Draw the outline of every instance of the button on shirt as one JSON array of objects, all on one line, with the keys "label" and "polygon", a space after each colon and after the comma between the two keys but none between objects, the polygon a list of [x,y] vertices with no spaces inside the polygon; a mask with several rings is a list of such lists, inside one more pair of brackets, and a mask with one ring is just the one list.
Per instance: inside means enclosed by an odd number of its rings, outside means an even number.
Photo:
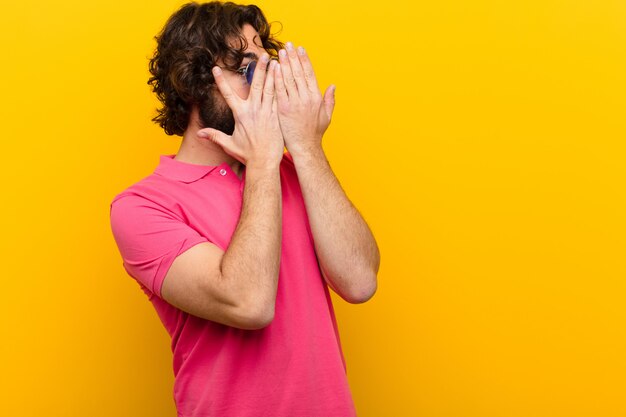
[{"label": "button on shirt", "polygon": [[161,155],[159,164],[154,172],[115,196],[110,207],[111,228],[126,270],[148,297],[170,336],[173,355],[174,397],[179,417],[237,416],[310,417],[343,417],[356,415],[346,375],[346,367],[329,290],[319,270],[311,232],[293,160],[287,152],[280,164],[283,215],[281,256],[274,319],[267,327],[255,330],[243,330],[193,316],[167,303],[161,296],[161,286],[169,268],[176,257],[196,244],[209,242],[226,251],[239,220],[245,183],[245,170],[241,180],[226,163],[216,166],[197,165],[175,160],[173,155]]}]

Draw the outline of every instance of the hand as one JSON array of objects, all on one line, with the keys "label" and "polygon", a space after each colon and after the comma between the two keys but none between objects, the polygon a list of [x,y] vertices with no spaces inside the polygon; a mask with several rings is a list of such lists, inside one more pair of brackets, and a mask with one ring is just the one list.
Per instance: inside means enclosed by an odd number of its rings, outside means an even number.
[{"label": "hand", "polygon": [[334,97],[335,88],[333,84],[327,88],[322,99],[311,63],[305,50],[300,46],[297,53],[289,41],[286,45],[287,51],[283,50],[279,52],[280,65],[275,68],[275,82],[278,107],[278,116],[286,147],[291,153],[298,152],[305,152],[313,148],[321,147],[322,136],[330,124],[335,102]]},{"label": "hand", "polygon": [[251,164],[263,165],[280,163],[283,155],[284,142],[277,116],[277,106],[274,89],[275,80],[273,68],[276,64],[273,60],[270,65],[270,72],[266,74],[268,63],[269,55],[265,52],[257,64],[247,100],[241,99],[232,89],[218,66],[214,67],[212,71],[221,94],[232,111],[235,122],[234,132],[230,136],[216,129],[206,128],[198,131],[198,137],[206,137],[221,146],[225,152],[232,156],[247,166]]}]

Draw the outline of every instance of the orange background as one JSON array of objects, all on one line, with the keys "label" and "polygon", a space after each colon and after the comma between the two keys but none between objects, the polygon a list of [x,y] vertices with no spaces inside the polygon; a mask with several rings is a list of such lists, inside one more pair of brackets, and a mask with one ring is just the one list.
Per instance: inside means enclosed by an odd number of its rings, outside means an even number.
[{"label": "orange background", "polygon": [[[353,394],[360,416],[489,417],[626,416],[625,194],[626,6],[622,1],[533,1],[343,2],[319,0],[312,3],[268,0],[257,3],[271,20],[283,22],[280,38],[307,47],[322,86],[337,84],[337,108],[324,147],[338,178],[373,229],[382,252],[378,294],[365,305],[349,305],[333,294]],[[181,139],[167,136],[152,121],[157,103],[147,84],[147,61],[154,47],[153,37],[182,1],[9,2],[0,17],[3,146],[2,181],[3,280],[0,295],[1,356],[0,414],[8,416],[174,416],[170,342],[147,298],[125,273],[108,225],[109,203],[118,192],[152,172],[160,154],[175,153]]]}]

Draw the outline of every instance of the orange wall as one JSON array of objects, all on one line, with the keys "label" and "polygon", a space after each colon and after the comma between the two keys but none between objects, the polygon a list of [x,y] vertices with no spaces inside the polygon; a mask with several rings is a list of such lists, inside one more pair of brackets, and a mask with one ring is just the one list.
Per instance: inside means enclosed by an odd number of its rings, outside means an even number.
[{"label": "orange wall", "polygon": [[[322,85],[337,84],[337,108],[324,144],[335,173],[376,234],[383,255],[377,295],[365,305],[351,305],[334,296],[351,387],[360,416],[487,417],[614,417],[626,415],[625,197],[626,5],[617,1],[559,1],[555,0],[398,2],[268,1],[258,2],[270,19],[283,22],[281,38],[307,47]],[[3,147],[2,261],[0,414],[14,417],[57,416],[174,416],[169,339],[143,292],[125,273],[108,225],[108,205],[114,194],[153,171],[160,154],[175,153],[180,139],[166,136],[150,121],[157,103],[147,85],[147,60],[155,44],[152,38],[182,1],[43,2],[5,3],[0,21]]]}]

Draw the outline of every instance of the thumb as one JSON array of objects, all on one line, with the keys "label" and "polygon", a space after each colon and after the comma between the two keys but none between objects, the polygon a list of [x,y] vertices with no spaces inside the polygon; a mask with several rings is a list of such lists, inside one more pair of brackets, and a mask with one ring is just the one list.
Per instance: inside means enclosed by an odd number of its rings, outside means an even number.
[{"label": "thumb", "polygon": [[230,136],[218,130],[210,128],[206,128],[198,131],[197,134],[198,137],[207,139],[219,145],[224,149],[224,144],[229,140]]},{"label": "thumb", "polygon": [[331,119],[335,104],[335,94],[336,86],[334,85],[330,85],[326,90],[324,94],[323,100],[325,109],[329,119]]},{"label": "thumb", "polygon": [[218,130],[211,128],[205,128],[197,131],[197,136],[200,138],[206,139],[218,145],[228,154],[245,164],[245,160],[242,156],[241,150],[232,140],[232,136],[224,133]]}]

